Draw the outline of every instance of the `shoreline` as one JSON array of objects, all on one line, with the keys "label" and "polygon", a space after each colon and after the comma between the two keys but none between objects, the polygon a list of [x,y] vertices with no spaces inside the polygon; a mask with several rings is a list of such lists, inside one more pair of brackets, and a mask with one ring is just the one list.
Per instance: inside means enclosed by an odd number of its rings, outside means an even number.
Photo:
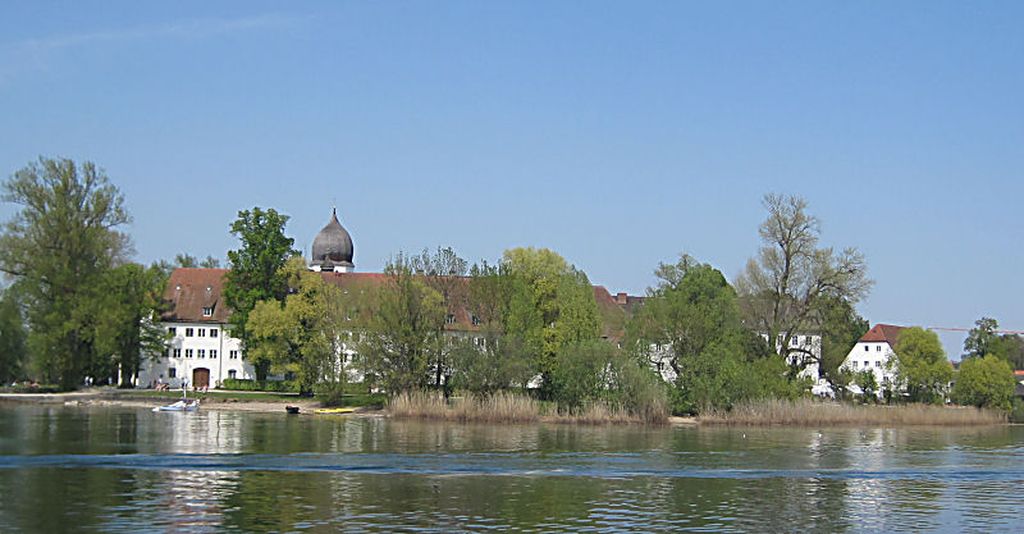
[{"label": "shoreline", "polygon": [[[0,393],[0,404],[26,404],[77,407],[117,407],[141,409],[150,409],[181,399],[176,391],[168,391],[166,395],[156,394],[151,390],[120,390],[103,388],[91,390],[60,393]],[[941,422],[909,421],[845,420],[799,420],[795,418],[779,420],[769,416],[758,421],[752,420],[748,417],[687,416],[670,416],[661,427],[797,427],[880,427],[891,428],[933,426],[957,427],[1014,425],[1007,420]],[[274,414],[284,414],[286,406],[299,406],[299,415],[330,415],[314,413],[323,406],[317,400],[301,397],[273,400],[258,397],[260,392],[216,391],[219,395],[211,398],[204,393],[195,394],[195,398],[200,398],[202,410]],[[649,426],[636,421],[622,422],[613,421],[598,423],[587,421],[576,421],[560,416],[541,416],[532,421],[509,422],[464,420],[463,423],[537,424],[602,426],[615,425]],[[353,406],[353,411],[343,415],[361,417],[384,417],[420,421],[446,421],[436,417],[392,414],[385,408],[369,406]],[[890,407],[871,407],[886,410]],[[253,399],[244,398],[251,395]]]}]

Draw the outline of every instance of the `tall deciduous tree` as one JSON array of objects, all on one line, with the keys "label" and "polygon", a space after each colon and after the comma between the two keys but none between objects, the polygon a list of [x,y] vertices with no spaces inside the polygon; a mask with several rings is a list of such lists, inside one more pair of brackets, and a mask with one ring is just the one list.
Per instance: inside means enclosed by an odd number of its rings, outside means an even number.
[{"label": "tall deciduous tree", "polygon": [[420,388],[428,384],[428,370],[432,351],[439,341],[445,318],[445,308],[441,294],[425,284],[421,277],[415,274],[408,259],[400,254],[385,266],[386,281],[377,292],[377,303],[369,321],[364,340],[359,345],[360,360],[367,380],[391,394]]},{"label": "tall deciduous tree", "polygon": [[143,358],[159,356],[165,351],[167,337],[166,333],[159,323],[159,315],[165,305],[162,296],[166,281],[163,269],[156,264],[148,268],[128,262],[107,272],[102,283],[102,295],[98,300],[96,346],[100,358],[95,361],[93,374],[100,376],[116,374],[120,370],[121,387],[132,387],[139,371]]},{"label": "tall deciduous tree", "polygon": [[28,341],[37,360],[35,364],[45,380],[59,383],[65,390],[77,387],[96,355],[94,334],[96,319],[94,304],[105,273],[121,261],[130,247],[128,238],[117,229],[131,220],[124,207],[123,196],[102,171],[89,162],[77,166],[72,160],[40,158],[38,162],[21,169],[3,184],[3,200],[19,205],[20,209],[5,226],[0,242],[0,270],[17,279],[24,291],[28,322],[31,328]]},{"label": "tall deciduous tree", "polygon": [[953,401],[963,405],[968,405],[1006,410],[1010,410],[1016,383],[1011,367],[1005,360],[993,355],[965,359],[961,364],[951,395]]},{"label": "tall deciduous tree", "polygon": [[944,399],[953,376],[953,368],[947,358],[938,336],[934,332],[917,327],[904,329],[900,334],[894,349],[896,356],[895,362],[897,381],[896,387],[906,392],[908,400],[916,402],[941,403]]},{"label": "tall deciduous tree", "polygon": [[508,278],[506,282],[505,332],[522,340],[528,349],[535,351],[535,367],[547,385],[559,354],[568,346],[584,343],[598,338],[600,323],[592,286],[584,273],[569,264],[563,257],[548,249],[529,248],[512,248],[504,252],[502,274]]},{"label": "tall deciduous tree", "polygon": [[0,386],[8,384],[12,381],[24,377],[27,352],[27,333],[22,312],[14,291],[8,288],[0,297]]},{"label": "tall deciduous tree", "polygon": [[827,297],[821,302],[822,335],[821,360],[819,368],[820,377],[827,381],[837,396],[842,396],[853,377],[841,367],[851,349],[869,329],[869,322],[859,315],[851,304],[845,299]]},{"label": "tall deciduous tree", "polygon": [[749,260],[744,271],[736,282],[750,326],[768,335],[773,348],[791,363],[791,374],[794,375],[813,361],[813,351],[791,342],[799,334],[822,331],[826,313],[824,309],[831,301],[838,299],[854,305],[868,292],[872,284],[866,275],[867,267],[863,256],[856,248],[847,248],[838,253],[831,247],[819,248],[820,221],[807,212],[807,202],[800,197],[769,194],[763,200],[769,216],[761,225],[759,231],[763,244],[757,256]]},{"label": "tall deciduous tree", "polygon": [[980,357],[991,353],[999,337],[996,331],[999,327],[998,323],[995,319],[987,317],[983,317],[975,322],[975,327],[970,330],[967,337],[964,342],[964,358],[976,357]]},{"label": "tall deciduous tree", "polygon": [[[468,286],[465,277],[468,271],[468,262],[457,255],[451,247],[438,248],[433,254],[425,248],[421,254],[409,258],[409,265],[415,274],[421,275],[424,283],[441,295],[446,315],[454,318],[466,304]],[[451,354],[455,347],[452,343],[448,343],[443,336],[446,321],[438,325],[441,330],[436,338],[437,342],[431,350],[430,366],[434,379],[434,387],[446,385],[452,371]]]},{"label": "tall deciduous tree", "polygon": [[729,408],[735,401],[766,396],[788,396],[794,393],[784,379],[785,366],[781,358],[769,351],[761,337],[743,328],[735,292],[720,271],[683,254],[676,264],[660,264],[656,272],[660,284],[648,290],[648,299],[627,324],[627,344],[645,365],[669,366],[675,376],[673,395],[673,410],[679,413],[698,413],[710,408]]},{"label": "tall deciduous tree", "polygon": [[[226,303],[233,309],[230,319],[232,334],[243,341],[243,350],[248,350],[249,336],[247,328],[248,315],[260,300],[272,300],[283,301],[287,293],[287,279],[282,269],[289,258],[300,253],[293,248],[294,240],[284,234],[288,217],[271,208],[266,210],[256,207],[251,210],[240,211],[236,220],[231,224],[231,233],[240,239],[240,249],[228,251],[229,271],[226,276],[223,293]],[[255,365],[258,380],[265,379],[267,368],[265,364]]]},{"label": "tall deciduous tree", "polygon": [[995,319],[984,317],[975,322],[975,327],[971,329],[964,343],[964,359],[992,355],[1006,361],[1013,369],[1024,369],[1024,338],[1016,334],[1000,334],[998,330],[999,324]]},{"label": "tall deciduous tree", "polygon": [[296,376],[300,386],[300,393],[311,394],[320,389],[331,402],[340,401],[341,390],[345,382],[342,358],[342,344],[351,325],[345,322],[354,311],[354,295],[346,295],[338,287],[324,282],[320,275],[308,271],[302,258],[291,258],[282,271],[293,291],[284,301],[266,300],[258,302],[250,314],[248,325],[251,343],[250,360],[268,365],[275,372]]}]

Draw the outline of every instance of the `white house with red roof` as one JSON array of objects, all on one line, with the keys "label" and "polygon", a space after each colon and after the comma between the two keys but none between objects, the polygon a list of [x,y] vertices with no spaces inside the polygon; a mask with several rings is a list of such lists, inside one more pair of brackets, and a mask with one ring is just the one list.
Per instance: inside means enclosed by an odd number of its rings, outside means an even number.
[{"label": "white house with red roof", "polygon": [[[895,383],[896,375],[895,365],[889,365],[895,362],[895,348],[899,335],[906,327],[886,324],[877,324],[862,336],[848,354],[841,367],[855,373],[866,371],[872,372],[878,385],[877,395],[881,396],[883,384]],[[850,386],[856,393],[860,393],[859,388],[855,386]]]}]

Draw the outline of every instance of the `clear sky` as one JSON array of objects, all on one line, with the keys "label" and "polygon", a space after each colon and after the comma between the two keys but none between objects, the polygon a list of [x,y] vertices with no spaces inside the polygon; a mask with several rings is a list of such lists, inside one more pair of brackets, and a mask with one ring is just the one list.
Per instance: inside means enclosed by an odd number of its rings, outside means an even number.
[{"label": "clear sky", "polygon": [[[226,230],[238,210],[260,205],[290,214],[289,233],[305,252],[336,201],[342,222],[354,236],[357,270],[378,271],[392,253],[448,244],[469,259],[496,259],[508,246],[552,247],[612,291],[639,293],[654,282],[653,267],[685,251],[735,277],[757,246],[765,192],[802,194],[823,222],[823,244],[858,247],[866,254],[876,286],[859,311],[872,322],[965,327],[984,314],[997,318],[1005,328],[1023,329],[1024,79],[1024,3],[1018,2],[322,2],[7,2],[0,5],[0,169],[6,177],[40,155],[95,161],[127,195],[138,260],[147,262],[183,252],[222,257],[236,244]],[[958,355],[961,336],[945,335],[946,348]]]}]

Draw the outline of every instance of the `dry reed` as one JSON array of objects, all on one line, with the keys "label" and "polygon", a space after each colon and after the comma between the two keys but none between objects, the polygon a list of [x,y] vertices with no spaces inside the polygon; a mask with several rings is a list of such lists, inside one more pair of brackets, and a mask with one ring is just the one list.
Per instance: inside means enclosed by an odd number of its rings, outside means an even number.
[{"label": "dry reed", "polygon": [[527,422],[536,421],[540,414],[540,404],[532,398],[507,392],[499,392],[489,396],[478,396],[472,395],[447,401],[441,393],[427,392],[406,392],[395,396],[388,402],[388,412],[395,417],[436,419],[460,421],[497,422]]},{"label": "dry reed", "polygon": [[418,391],[399,394],[390,400],[386,409],[392,417],[433,419],[466,422],[470,421],[495,423],[502,422],[516,423],[540,421],[553,423],[584,424],[665,424],[668,420],[667,406],[649,407],[640,413],[633,413],[624,408],[611,406],[602,402],[591,403],[582,409],[570,412],[560,412],[556,410],[544,410],[551,407],[525,395],[508,392],[498,392],[489,396],[468,395],[464,397],[447,400],[439,393]]},{"label": "dry reed", "polygon": [[699,417],[701,423],[736,425],[804,425],[808,426],[849,425],[892,426],[919,425],[956,426],[1001,424],[1007,421],[1006,415],[1000,412],[969,407],[951,407],[917,404],[887,406],[875,405],[865,406],[801,399],[796,401],[780,400],[767,400],[748,402],[736,405],[729,411],[713,410]]}]

